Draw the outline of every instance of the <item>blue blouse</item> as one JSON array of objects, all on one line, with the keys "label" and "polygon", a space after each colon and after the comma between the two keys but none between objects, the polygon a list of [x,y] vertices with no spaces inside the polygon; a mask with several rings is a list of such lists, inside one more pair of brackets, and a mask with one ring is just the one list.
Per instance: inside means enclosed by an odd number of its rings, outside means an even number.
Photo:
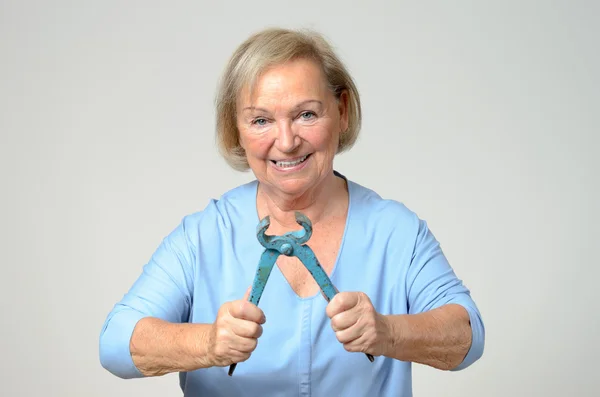
[{"label": "blue blouse", "polygon": [[[131,288],[109,313],[100,335],[100,361],[104,368],[122,378],[138,378],[143,376],[133,364],[129,349],[129,342],[135,325],[141,318],[150,316],[173,322],[213,323],[223,302],[241,298],[253,280],[260,256],[264,249],[256,239],[256,227],[259,222],[256,207],[257,180],[229,190],[217,200],[211,200],[204,210],[187,216],[161,243]],[[296,295],[276,266],[269,279],[259,304],[267,319],[256,349],[248,360],[238,365],[232,377],[228,376],[228,367],[214,367],[180,374],[180,383],[184,396],[312,396],[316,397],[341,396],[412,396],[411,363],[379,356],[372,363],[361,353],[348,353],[337,340],[325,312],[327,302],[320,293],[303,299]],[[454,272],[426,223],[399,202],[382,198],[372,190],[348,180],[349,204],[346,227],[331,279],[339,291],[362,291],[370,297],[376,310],[382,314],[411,314],[423,312],[450,303],[462,305],[469,313],[472,330],[472,344],[466,357],[456,370],[464,369],[481,357],[484,349],[485,332],[481,316],[468,290]]]}]

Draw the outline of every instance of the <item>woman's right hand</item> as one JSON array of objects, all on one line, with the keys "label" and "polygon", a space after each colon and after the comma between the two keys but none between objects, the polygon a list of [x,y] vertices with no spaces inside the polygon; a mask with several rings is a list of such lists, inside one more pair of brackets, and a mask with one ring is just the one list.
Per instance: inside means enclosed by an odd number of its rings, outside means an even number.
[{"label": "woman's right hand", "polygon": [[250,287],[246,292],[243,299],[224,303],[219,309],[216,320],[212,325],[209,342],[209,354],[211,358],[212,365],[217,366],[228,366],[234,363],[246,361],[257,346],[258,339],[262,334],[262,325],[266,320],[263,311],[255,305],[248,301],[248,297],[250,293]]}]

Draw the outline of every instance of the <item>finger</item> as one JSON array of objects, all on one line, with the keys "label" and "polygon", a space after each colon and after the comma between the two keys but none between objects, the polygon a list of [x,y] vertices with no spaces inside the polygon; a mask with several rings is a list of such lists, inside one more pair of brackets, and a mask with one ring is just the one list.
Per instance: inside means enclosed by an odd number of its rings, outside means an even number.
[{"label": "finger", "polygon": [[357,323],[359,318],[359,314],[354,310],[348,310],[335,315],[331,319],[331,326],[334,331],[340,331],[351,327]]},{"label": "finger", "polygon": [[335,315],[350,309],[355,306],[356,306],[359,301],[358,293],[353,292],[341,292],[336,294],[326,307],[326,313],[329,318],[331,318]]},{"label": "finger", "polygon": [[252,321],[238,319],[234,319],[231,324],[231,329],[234,334],[241,337],[246,338],[259,338],[262,334],[263,330],[262,326]]},{"label": "finger", "polygon": [[366,343],[365,337],[361,335],[360,337],[352,340],[343,344],[344,349],[349,352],[361,352],[365,353],[367,352]]},{"label": "finger", "polygon": [[247,361],[251,356],[252,352],[253,351],[245,351],[243,352],[239,351],[241,352],[236,352],[236,358],[235,362],[239,363]]},{"label": "finger", "polygon": [[231,352],[229,356],[229,360],[234,363],[238,363],[246,361],[250,356],[250,352],[244,352],[236,350],[231,350]]},{"label": "finger", "polygon": [[231,316],[235,318],[240,319],[251,321],[261,324],[265,323],[266,319],[264,314],[262,310],[255,305],[247,301],[243,300],[239,301],[230,308],[230,312]]},{"label": "finger", "polygon": [[335,332],[336,337],[339,342],[345,344],[347,344],[359,339],[362,335],[362,333],[358,326],[354,326],[340,331]]},{"label": "finger", "polygon": [[231,349],[243,354],[247,354],[253,352],[257,346],[258,340],[253,338],[236,337],[232,342],[230,346]]}]

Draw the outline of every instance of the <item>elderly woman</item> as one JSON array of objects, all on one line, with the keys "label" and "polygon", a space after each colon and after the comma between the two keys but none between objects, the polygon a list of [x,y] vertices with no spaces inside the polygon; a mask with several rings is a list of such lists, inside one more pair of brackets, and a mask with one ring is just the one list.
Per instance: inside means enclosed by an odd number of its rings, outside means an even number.
[{"label": "elderly woman", "polygon": [[[426,223],[399,202],[382,198],[375,192],[354,182],[333,168],[334,156],[355,144],[361,123],[360,97],[349,73],[324,39],[316,33],[270,28],[250,37],[235,52],[227,66],[217,100],[217,133],[219,146],[227,162],[237,170],[251,170],[257,179],[228,191],[199,212],[187,216],[162,242],[132,287],[108,315],[100,335],[100,359],[103,367],[120,378],[151,377],[178,371],[184,396],[411,396],[411,363],[419,363],[443,370],[463,370],[483,355],[484,329],[480,314],[466,287],[458,279]],[[339,292],[331,301],[324,299],[315,280],[297,257],[280,255],[258,306],[249,301],[250,288],[264,247],[257,241],[256,228],[259,221],[269,215],[269,235],[279,235],[299,229],[294,213],[299,210],[312,221],[313,233],[308,244]],[[236,373],[229,377],[228,366],[238,362]]]}]

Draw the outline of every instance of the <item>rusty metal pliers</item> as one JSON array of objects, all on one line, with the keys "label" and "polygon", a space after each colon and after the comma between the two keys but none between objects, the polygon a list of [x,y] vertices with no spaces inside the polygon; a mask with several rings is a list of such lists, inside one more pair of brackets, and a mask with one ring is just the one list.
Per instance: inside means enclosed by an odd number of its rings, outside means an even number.
[{"label": "rusty metal pliers", "polygon": [[[265,249],[260,259],[253,283],[251,292],[248,300],[257,306],[259,302],[269,277],[279,255],[294,256],[298,258],[311,274],[319,286],[326,300],[329,302],[338,292],[319,262],[311,248],[305,244],[312,236],[312,224],[308,217],[299,212],[295,212],[296,222],[304,229],[286,233],[281,236],[272,236],[265,233],[270,224],[270,219],[268,215],[260,221],[256,230],[258,240]],[[236,368],[237,363],[233,363],[230,367],[228,375],[231,376]],[[366,354],[367,358],[372,362],[375,360],[371,354]]]}]

